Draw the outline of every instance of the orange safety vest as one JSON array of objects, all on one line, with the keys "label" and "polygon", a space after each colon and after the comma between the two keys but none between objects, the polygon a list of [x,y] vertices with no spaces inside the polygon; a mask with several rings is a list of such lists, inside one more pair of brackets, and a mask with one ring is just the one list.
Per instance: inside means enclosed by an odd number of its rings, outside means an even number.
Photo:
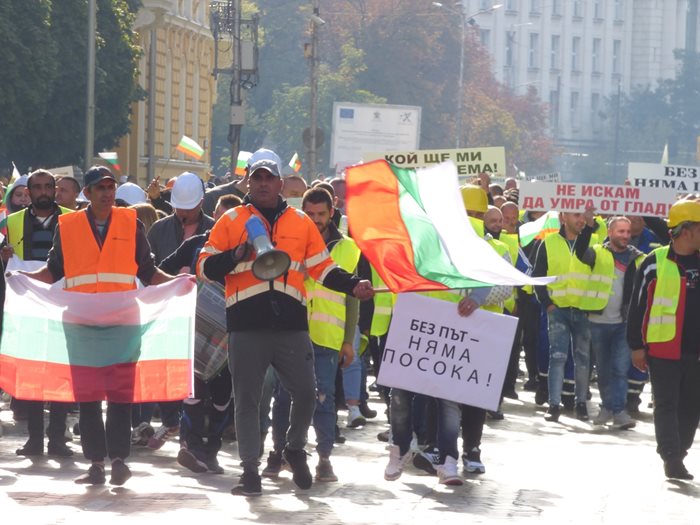
[{"label": "orange safety vest", "polygon": [[112,211],[104,244],[100,247],[88,220],[86,211],[59,215],[59,227],[64,263],[65,289],[73,292],[91,293],[114,292],[136,289],[136,277],[138,266],[135,259],[136,247],[136,210],[114,207]]},{"label": "orange safety vest", "polygon": [[225,291],[227,308],[253,296],[273,290],[286,294],[306,305],[306,293],[304,284],[305,274],[321,283],[330,270],[336,267],[316,226],[302,211],[290,207],[286,208],[276,220],[272,232],[268,222],[253,205],[247,204],[232,209],[219,219],[211,231],[209,238],[201,252],[197,264],[197,276],[206,279],[203,269],[206,258],[232,249],[247,241],[246,221],[253,215],[258,216],[265,226],[275,248],[287,253],[291,259],[291,265],[287,273],[271,282],[258,280],[252,273],[253,256],[246,261],[239,262],[230,273],[225,276]]}]

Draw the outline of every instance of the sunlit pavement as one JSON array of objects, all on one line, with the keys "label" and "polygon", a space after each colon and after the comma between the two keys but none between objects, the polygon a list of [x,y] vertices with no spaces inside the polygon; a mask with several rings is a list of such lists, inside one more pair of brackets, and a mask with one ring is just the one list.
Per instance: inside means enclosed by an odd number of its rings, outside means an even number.
[{"label": "sunlit pavement", "polygon": [[[543,421],[543,407],[534,407],[533,394],[520,392],[520,401],[505,400],[505,421],[488,421],[481,452],[487,474],[466,476],[462,487],[447,487],[410,466],[398,481],[388,482],[382,478],[388,455],[385,444],[377,441],[376,434],[387,428],[381,404],[371,404],[381,415],[359,430],[343,429],[348,441],[334,450],[332,461],[339,483],[317,483],[308,491],[297,490],[289,473],[282,473],[279,481],[263,480],[263,497],[247,499],[228,493],[240,474],[235,443],[226,443],[219,457],[227,474],[193,474],[179,466],[175,459],[179,447],[173,440],[156,453],[144,448],[134,448],[128,462],[134,475],[123,487],[85,487],[72,483],[89,466],[79,452],[77,440],[72,445],[77,455],[72,459],[60,461],[46,457],[33,460],[17,457],[14,452],[26,439],[26,422],[14,423],[6,403],[0,413],[4,434],[0,439],[0,517],[3,523],[16,525],[60,523],[101,525],[119,520],[129,523],[195,523],[201,519],[211,523],[328,523],[365,523],[408,524],[533,522],[544,523],[614,523],[618,525],[656,523],[700,523],[700,483],[667,482],[655,450],[651,412],[647,407],[648,396],[644,395],[642,417],[635,430],[619,432],[597,428],[564,415],[557,425]],[[700,477],[700,444],[685,461],[689,470]],[[588,405],[591,416],[597,411],[595,400]],[[315,453],[310,459],[312,471],[316,461]]]}]

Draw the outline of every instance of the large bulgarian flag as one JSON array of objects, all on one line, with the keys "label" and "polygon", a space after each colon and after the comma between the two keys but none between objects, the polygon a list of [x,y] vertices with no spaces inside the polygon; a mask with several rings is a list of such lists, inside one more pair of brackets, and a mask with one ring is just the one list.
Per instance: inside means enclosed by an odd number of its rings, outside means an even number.
[{"label": "large bulgarian flag", "polygon": [[196,286],[189,278],[179,278],[165,284],[127,292],[92,294],[70,292],[33,280],[22,274],[12,273],[7,278],[7,285],[2,342],[0,346],[0,387],[18,399],[76,402],[107,400],[118,402],[138,402],[180,400],[191,395],[193,384],[193,359]]},{"label": "large bulgarian flag", "polygon": [[456,167],[450,162],[420,170],[400,168],[389,164],[384,159],[346,168],[346,197],[350,232],[360,248],[392,292],[456,289],[500,285],[546,284],[550,279],[532,278],[517,270],[498,255],[492,247],[475,233],[468,220],[459,189]]}]

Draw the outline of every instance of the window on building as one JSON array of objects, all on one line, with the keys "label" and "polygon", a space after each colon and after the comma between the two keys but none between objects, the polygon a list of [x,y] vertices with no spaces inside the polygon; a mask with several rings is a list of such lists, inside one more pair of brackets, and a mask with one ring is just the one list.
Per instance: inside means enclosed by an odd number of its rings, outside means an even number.
[{"label": "window on building", "polygon": [[601,126],[600,107],[600,93],[592,93],[591,98],[591,125],[594,132],[600,131]]},{"label": "window on building", "polygon": [[487,49],[490,49],[490,43],[491,31],[488,29],[480,29],[480,39],[481,45]]},{"label": "window on building", "polygon": [[492,7],[492,1],[490,0],[480,0],[479,4],[480,8],[480,10],[484,10],[489,9]]},{"label": "window on building", "polygon": [[508,11],[516,11],[517,4],[516,0],[506,0],[505,5],[505,9]]},{"label": "window on building", "polygon": [[622,0],[614,0],[614,20],[619,21],[623,20],[624,10],[624,1]]},{"label": "window on building", "polygon": [[529,44],[529,51],[528,68],[538,68],[539,41],[539,33],[530,33]]},{"label": "window on building", "polygon": [[602,0],[595,0],[593,5],[594,9],[594,19],[602,19],[603,17],[603,4]]},{"label": "window on building", "polygon": [[552,35],[551,38],[550,68],[557,71],[560,67],[560,35]]},{"label": "window on building", "polygon": [[505,60],[505,66],[509,67],[513,67],[514,50],[515,42],[515,31],[506,31],[506,37]]},{"label": "window on building", "polygon": [[573,3],[573,17],[582,17],[583,9],[581,0],[574,0]]},{"label": "window on building", "polygon": [[581,60],[580,53],[581,41],[581,37],[576,36],[572,39],[571,62],[571,71],[574,72],[580,71],[580,64]]},{"label": "window on building", "polygon": [[540,12],[540,4],[539,0],[530,0],[530,13],[534,13],[539,14]]},{"label": "window on building", "polygon": [[555,131],[558,127],[558,123],[559,119],[558,117],[559,111],[559,92],[555,90],[551,90],[549,97],[549,112],[550,128]]},{"label": "window on building", "polygon": [[622,43],[621,40],[614,40],[613,43],[612,69],[613,74],[620,74],[621,70],[621,47]]},{"label": "window on building", "polygon": [[579,93],[576,91],[572,91],[570,97],[570,121],[572,130],[576,130],[580,128],[579,117]]},{"label": "window on building", "polygon": [[559,16],[561,15],[561,0],[551,0],[552,11],[552,15]]},{"label": "window on building", "polygon": [[600,38],[593,38],[592,55],[592,69],[593,73],[599,73],[601,70],[600,64],[601,60],[601,54],[602,42]]}]

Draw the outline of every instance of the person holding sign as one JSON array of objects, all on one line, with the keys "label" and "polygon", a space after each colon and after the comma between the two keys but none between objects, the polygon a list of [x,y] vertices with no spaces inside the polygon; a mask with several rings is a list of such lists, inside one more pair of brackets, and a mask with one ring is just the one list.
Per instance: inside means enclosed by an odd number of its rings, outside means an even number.
[{"label": "person holding sign", "polygon": [[597,243],[589,247],[591,236],[593,229],[587,225],[576,240],[575,249],[576,256],[591,267],[594,277],[589,285],[594,294],[592,307],[596,309],[589,313],[592,348],[597,358],[598,384],[602,402],[600,410],[592,422],[597,425],[604,425],[612,421],[614,427],[621,430],[630,429],[635,426],[635,422],[626,411],[627,391],[627,376],[630,365],[630,350],[626,340],[626,314],[630,300],[636,268],[644,257],[644,254],[629,244],[631,232],[631,221],[623,216],[615,216],[610,219],[607,229],[609,241],[602,243]]},{"label": "person holding sign", "polygon": [[663,461],[665,476],[671,479],[692,480],[693,476],[685,467],[683,460],[692,445],[700,419],[700,332],[698,325],[700,308],[700,202],[680,199],[670,208],[668,224],[671,235],[671,244],[656,249],[644,259],[636,275],[628,317],[627,340],[632,350],[632,363],[643,372],[649,369],[654,397],[654,425],[658,453]]},{"label": "person holding sign", "polygon": [[577,419],[584,421],[589,418],[586,403],[589,381],[590,339],[590,330],[586,311],[595,309],[588,294],[591,268],[574,256],[574,243],[586,224],[586,218],[583,213],[567,213],[561,212],[560,217],[561,228],[558,233],[547,236],[538,248],[533,276],[557,276],[557,280],[545,286],[535,286],[537,297],[547,314],[549,342],[549,357],[548,380],[549,406],[545,417],[546,421],[554,422],[558,421],[561,411],[560,407],[564,377],[564,370],[571,342],[573,341],[575,372],[575,407]]}]

